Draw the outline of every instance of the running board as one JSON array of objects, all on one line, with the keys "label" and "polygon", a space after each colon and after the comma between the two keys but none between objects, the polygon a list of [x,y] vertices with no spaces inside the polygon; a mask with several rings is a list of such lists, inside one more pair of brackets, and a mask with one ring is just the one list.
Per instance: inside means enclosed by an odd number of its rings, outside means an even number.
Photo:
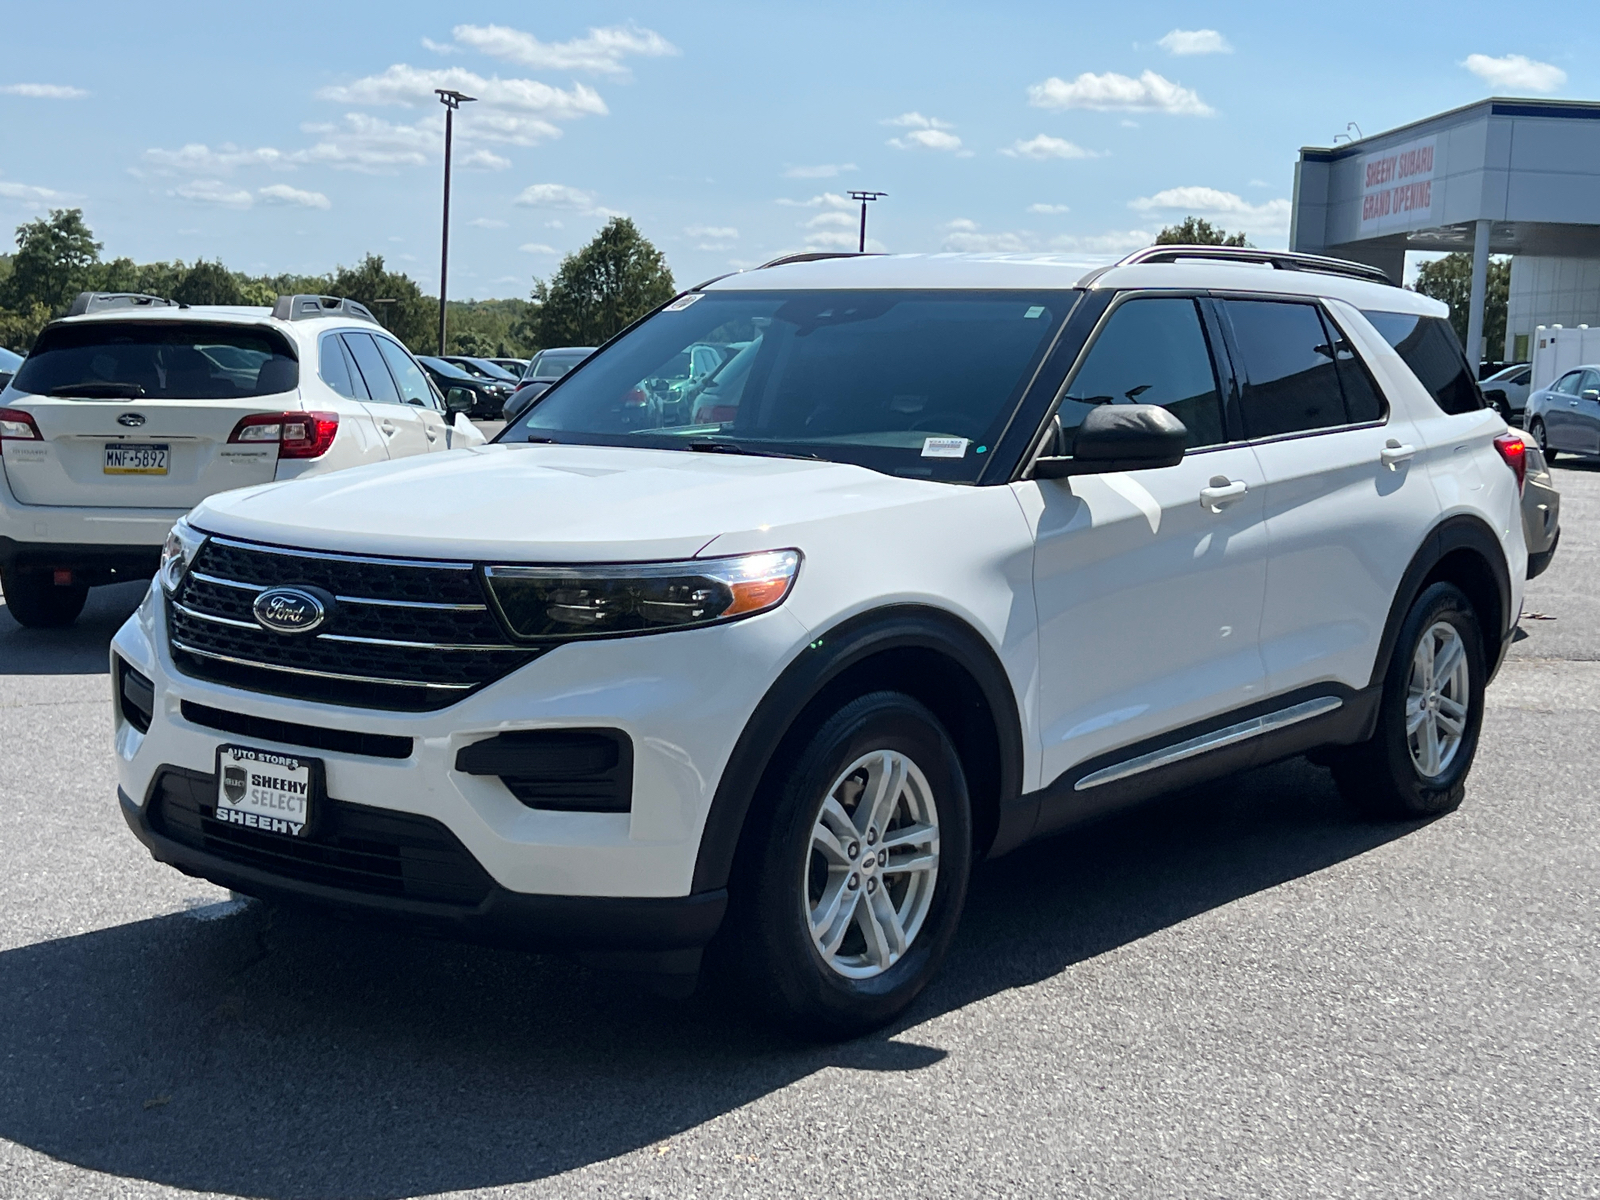
[{"label": "running board", "polygon": [[1309,700],[1272,713],[1250,719],[1113,765],[1091,773],[1076,781],[1073,790],[1080,792],[1170,765],[1241,742],[1335,711],[1343,706],[1343,699],[1329,696]]}]

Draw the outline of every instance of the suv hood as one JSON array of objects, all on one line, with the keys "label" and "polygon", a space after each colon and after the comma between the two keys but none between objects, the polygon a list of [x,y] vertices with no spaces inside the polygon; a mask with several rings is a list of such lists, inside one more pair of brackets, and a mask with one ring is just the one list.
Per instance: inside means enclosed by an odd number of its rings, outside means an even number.
[{"label": "suv hood", "polygon": [[699,452],[564,445],[501,444],[359,467],[303,480],[271,484],[214,495],[195,509],[189,520],[204,531],[271,543],[332,551],[455,560],[546,562],[661,560],[693,557],[721,534],[772,530],[776,540],[783,526],[947,496],[951,485],[891,477],[854,465]]}]

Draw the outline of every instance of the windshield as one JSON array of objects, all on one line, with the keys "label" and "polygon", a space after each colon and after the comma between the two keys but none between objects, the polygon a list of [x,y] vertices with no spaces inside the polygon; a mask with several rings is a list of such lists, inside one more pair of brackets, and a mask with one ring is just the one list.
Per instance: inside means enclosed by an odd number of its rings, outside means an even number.
[{"label": "windshield", "polygon": [[287,342],[275,331],[248,327],[184,322],[94,322],[46,327],[11,384],[17,392],[84,398],[232,399],[271,395],[294,390],[298,384],[298,364]]},{"label": "windshield", "polygon": [[453,381],[477,382],[478,378],[456,365],[444,360],[427,356],[421,356],[418,361],[436,373]]},{"label": "windshield", "polygon": [[960,482],[975,481],[1074,299],[1074,292],[806,291],[789,292],[708,292],[683,296],[586,364],[503,432],[498,441],[536,440],[794,455],[854,463],[893,474]]}]

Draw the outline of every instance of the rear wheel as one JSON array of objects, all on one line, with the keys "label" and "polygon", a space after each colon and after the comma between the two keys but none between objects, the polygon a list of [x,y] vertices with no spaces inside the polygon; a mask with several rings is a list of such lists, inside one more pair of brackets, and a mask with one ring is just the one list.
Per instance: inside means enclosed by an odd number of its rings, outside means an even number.
[{"label": "rear wheel", "polygon": [[1452,583],[1436,583],[1422,592],[1405,620],[1385,682],[1377,728],[1372,739],[1339,755],[1333,763],[1336,784],[1348,800],[1381,819],[1414,819],[1449,812],[1460,804],[1479,738],[1487,669],[1478,617],[1465,594]]},{"label": "rear wheel", "polygon": [[1549,446],[1545,426],[1542,420],[1535,418],[1529,430],[1547,463],[1554,462],[1559,452]]},{"label": "rear wheel", "polygon": [[907,1007],[937,971],[951,944],[965,900],[971,857],[971,821],[966,783],[953,743],[935,716],[912,697],[882,691],[851,702],[824,723],[800,755],[741,850],[744,868],[736,877],[732,922],[735,942],[726,948],[770,1017],[782,1027],[825,1039],[849,1037],[883,1025]]},{"label": "rear wheel", "polygon": [[75,583],[56,585],[54,572],[50,570],[27,571],[14,567],[0,569],[0,586],[7,610],[19,624],[36,629],[70,626],[80,614],[85,604],[88,592],[87,584]]}]

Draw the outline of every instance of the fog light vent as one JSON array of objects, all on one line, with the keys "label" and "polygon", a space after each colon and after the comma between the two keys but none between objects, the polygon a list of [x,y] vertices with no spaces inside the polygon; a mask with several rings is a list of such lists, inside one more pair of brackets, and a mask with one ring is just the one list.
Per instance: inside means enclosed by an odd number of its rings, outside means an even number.
[{"label": "fog light vent", "polygon": [[153,716],[154,700],[154,690],[152,681],[118,657],[118,700],[122,717],[140,733],[147,733]]},{"label": "fog light vent", "polygon": [[531,808],[564,811],[621,812],[630,811],[633,756],[631,740],[625,732],[613,729],[584,729],[580,730],[538,730],[509,732],[463,747],[457,754],[456,770],[476,776],[496,776],[519,801]]}]

